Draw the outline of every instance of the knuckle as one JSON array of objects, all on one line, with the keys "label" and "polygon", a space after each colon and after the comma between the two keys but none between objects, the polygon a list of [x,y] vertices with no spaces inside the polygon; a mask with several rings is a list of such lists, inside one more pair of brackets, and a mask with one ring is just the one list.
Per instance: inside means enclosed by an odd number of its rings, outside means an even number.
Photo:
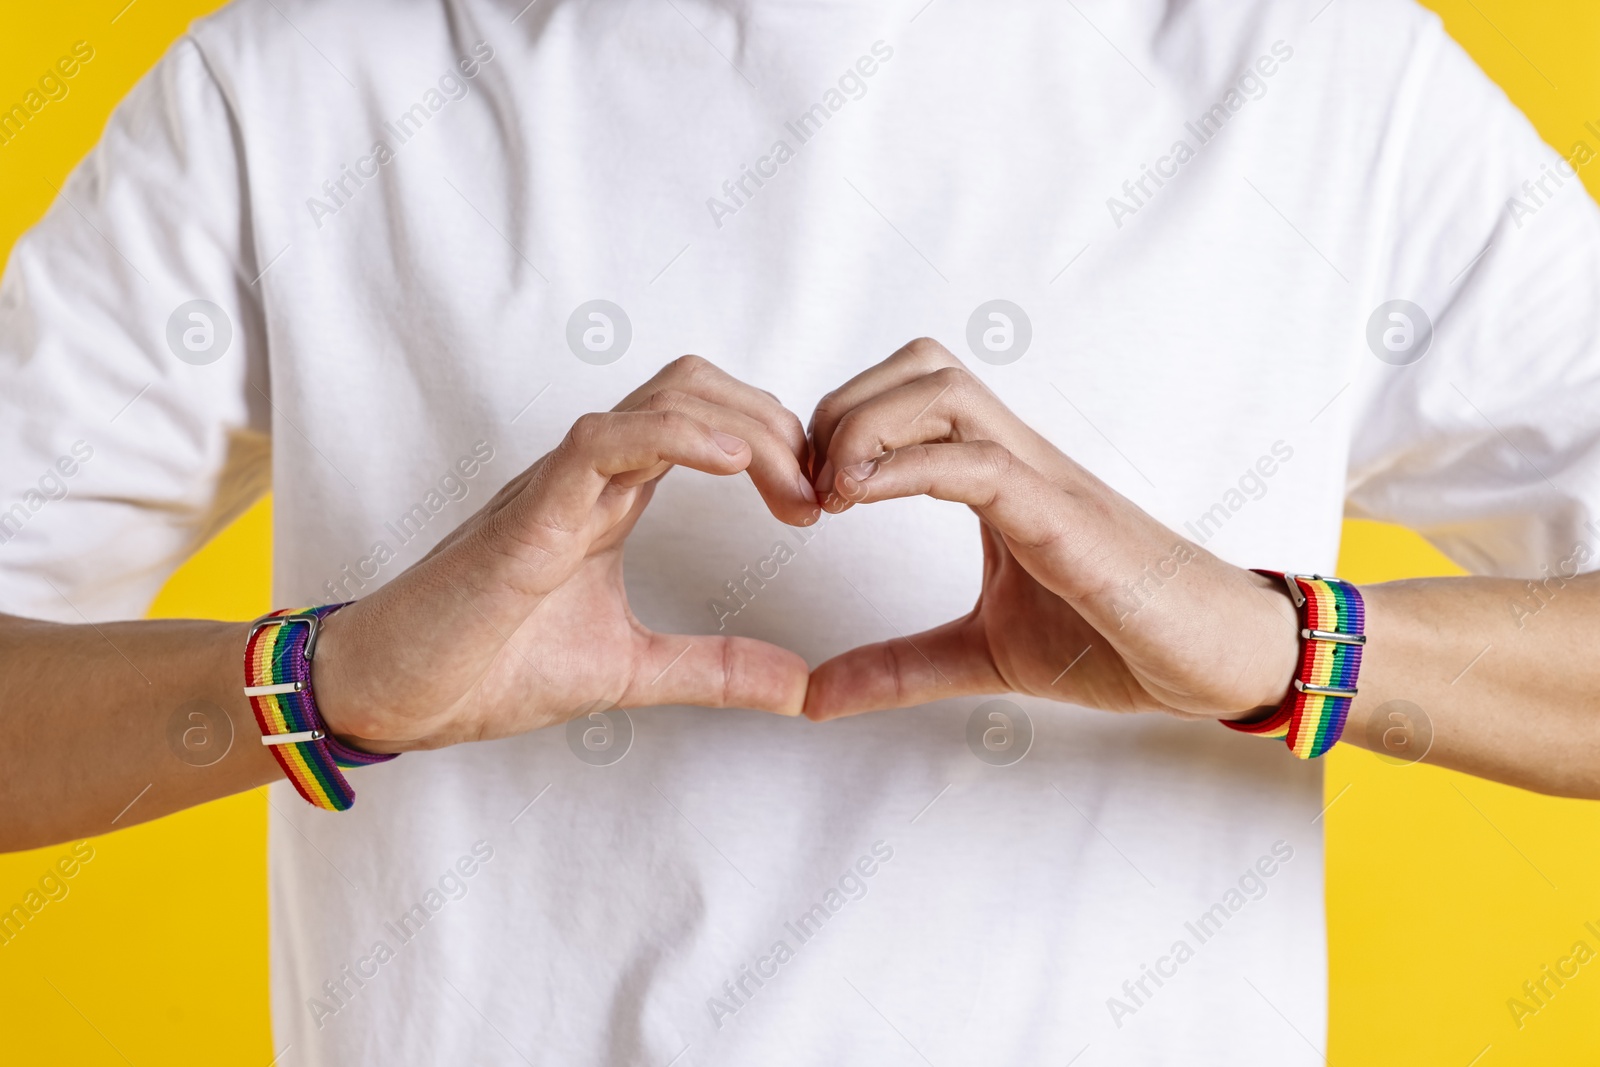
[{"label": "knuckle", "polygon": [[687,398],[685,394],[677,390],[668,388],[663,388],[654,391],[648,395],[640,406],[643,410],[659,411],[680,409]]},{"label": "knuckle", "polygon": [[563,444],[579,450],[586,450],[592,447],[602,435],[609,420],[605,413],[589,412],[578,417],[573,424]]},{"label": "knuckle", "polygon": [[728,428],[735,436],[744,438],[758,455],[769,454],[774,459],[782,455],[791,454],[789,446],[783,434],[760,422],[754,421],[747,427],[742,425]]},{"label": "knuckle", "polygon": [[892,687],[892,698],[896,706],[903,701],[907,688],[902,663],[892,644],[886,643],[881,646],[882,674],[889,680]]},{"label": "knuckle", "polygon": [[785,409],[783,413],[779,418],[779,425],[777,429],[781,437],[798,444],[804,442],[806,436],[805,431],[798,417]]},{"label": "knuckle", "polygon": [[865,438],[870,436],[870,429],[858,408],[847,412],[838,419],[834,426],[828,449],[830,455],[842,458],[851,455],[860,450],[867,443]]},{"label": "knuckle", "polygon": [[654,411],[650,413],[655,421],[659,430],[666,434],[675,435],[681,434],[694,429],[695,423],[690,417],[681,411],[672,409]]},{"label": "knuckle", "polygon": [[703,357],[693,354],[685,354],[673,360],[665,369],[672,376],[681,377],[685,380],[692,380],[716,369],[714,365]]},{"label": "knuckle", "polygon": [[975,382],[974,378],[964,366],[951,364],[942,366],[930,373],[927,377],[934,384],[940,386],[941,391],[963,391]]},{"label": "knuckle", "polygon": [[918,361],[932,365],[945,365],[954,362],[954,358],[945,346],[930,337],[923,336],[914,339],[905,346],[905,350]]},{"label": "knuckle", "polygon": [[996,442],[989,440],[982,440],[974,444],[987,478],[997,480],[1009,474],[1015,461],[1013,454],[1008,449]]},{"label": "knuckle", "polygon": [[721,649],[721,668],[718,674],[718,684],[716,696],[717,707],[729,706],[731,694],[739,691],[738,676],[740,668],[740,659],[733,641],[723,641]]},{"label": "knuckle", "polygon": [[836,421],[842,406],[838,391],[834,390],[827,393],[819,401],[814,410],[814,424]]}]

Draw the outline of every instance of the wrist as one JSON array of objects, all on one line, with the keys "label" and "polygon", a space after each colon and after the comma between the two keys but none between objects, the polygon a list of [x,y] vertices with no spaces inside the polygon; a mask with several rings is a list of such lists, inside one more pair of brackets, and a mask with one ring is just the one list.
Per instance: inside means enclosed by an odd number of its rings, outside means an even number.
[{"label": "wrist", "polygon": [[1252,585],[1260,612],[1258,625],[1257,654],[1258,671],[1252,672],[1249,692],[1253,702],[1242,710],[1225,713],[1219,717],[1226,721],[1245,722],[1270,716],[1281,706],[1291,690],[1301,660],[1300,615],[1284,583],[1249,570],[1247,576]]},{"label": "wrist", "polygon": [[319,712],[330,735],[347,745],[364,751],[381,754],[397,753],[412,746],[391,738],[392,725],[382,710],[382,704],[364,692],[359,667],[362,656],[356,647],[352,630],[359,627],[360,619],[356,604],[323,618],[320,628],[312,670],[312,688]]},{"label": "wrist", "polygon": [[390,761],[398,754],[360,749],[341,740],[327,723],[318,704],[313,677],[316,661],[315,654],[323,623],[347,604],[333,604],[296,609],[279,609],[254,621],[243,654],[244,695],[250,699],[263,744],[268,746],[295,790],[312,806],[332,811],[347,811],[355,801],[355,792],[342,770]]},{"label": "wrist", "polygon": [[1365,638],[1365,603],[1355,584],[1336,578],[1310,574],[1261,571],[1263,575],[1283,581],[1300,619],[1301,656],[1289,692],[1274,714],[1247,722],[1225,721],[1225,727],[1259,736],[1284,739],[1295,756],[1302,759],[1319,758],[1341,739],[1351,700],[1356,697]]}]

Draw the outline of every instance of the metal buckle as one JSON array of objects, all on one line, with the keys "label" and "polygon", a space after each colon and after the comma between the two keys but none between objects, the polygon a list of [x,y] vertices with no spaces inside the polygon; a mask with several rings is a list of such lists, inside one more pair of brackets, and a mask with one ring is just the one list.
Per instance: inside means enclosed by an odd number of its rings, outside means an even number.
[{"label": "metal buckle", "polygon": [[286,615],[269,615],[263,616],[254,621],[248,636],[252,639],[260,629],[272,625],[288,625],[298,623],[307,625],[309,629],[307,640],[303,650],[303,658],[309,663],[312,659],[320,624],[320,617],[312,613],[304,612]]},{"label": "metal buckle", "polygon": [[1301,629],[1301,639],[1347,645],[1364,645],[1367,640],[1366,634],[1347,634],[1336,632],[1308,629]]},{"label": "metal buckle", "polygon": [[1359,694],[1357,689],[1340,689],[1331,687],[1307,684],[1296,678],[1293,682],[1294,687],[1302,693],[1342,698],[1354,698]]},{"label": "metal buckle", "polygon": [[1294,605],[1298,608],[1304,605],[1306,598],[1297,583],[1297,579],[1303,579],[1330,582],[1340,584],[1349,584],[1346,580],[1335,577],[1325,576],[1317,574],[1293,573],[1285,572],[1283,576],[1289,590]]},{"label": "metal buckle", "polygon": [[1298,579],[1322,580],[1321,575],[1284,572],[1283,576],[1288,588],[1294,606],[1298,609],[1304,606],[1306,598],[1298,584]]},{"label": "metal buckle", "polygon": [[323,740],[326,736],[325,732],[319,729],[293,733],[262,735],[262,744],[268,746],[304,743]]}]

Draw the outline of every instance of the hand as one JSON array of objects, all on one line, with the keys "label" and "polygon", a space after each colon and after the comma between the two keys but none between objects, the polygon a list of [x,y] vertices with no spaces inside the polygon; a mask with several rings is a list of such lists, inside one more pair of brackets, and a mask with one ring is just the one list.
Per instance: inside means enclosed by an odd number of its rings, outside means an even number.
[{"label": "hand", "polygon": [[747,471],[775,516],[794,524],[809,524],[818,514],[809,481],[801,473],[808,445],[798,419],[772,398],[693,356],[673,362],[609,413],[581,416],[560,445],[519,475],[423,559],[374,593],[328,617],[317,645],[313,679],[319,705],[331,731],[370,751],[391,752],[503,737],[566,721],[601,702],[623,707],[669,704],[745,707],[795,716],[802,710],[807,664],[793,652],[746,638],[664,635],[648,631],[630,612],[623,583],[623,545],[659,480],[675,464],[722,476]]},{"label": "hand", "polygon": [[812,674],[804,713],[817,720],[958,696],[1011,691],[1115,711],[1160,710],[1186,717],[1236,717],[1282,702],[1298,660],[1296,612],[1280,584],[1222,561],[1174,533],[1074,462],[1016,417],[942,346],[921,338],[823,398],[810,427],[816,482],[825,509],[836,513],[858,504],[918,495],[965,503],[979,515],[984,554],[983,584],[977,604],[968,615],[912,637],[857,648],[821,664]]}]

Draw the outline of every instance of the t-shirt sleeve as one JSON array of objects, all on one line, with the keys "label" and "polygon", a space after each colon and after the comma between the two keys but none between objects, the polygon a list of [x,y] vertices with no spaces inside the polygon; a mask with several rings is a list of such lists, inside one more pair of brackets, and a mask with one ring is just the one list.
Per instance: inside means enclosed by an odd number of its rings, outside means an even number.
[{"label": "t-shirt sleeve", "polygon": [[1519,576],[1592,569],[1600,560],[1600,216],[1580,177],[1600,175],[1592,141],[1558,152],[1541,141],[1529,122],[1434,21],[1417,48],[1399,93],[1410,97],[1389,129],[1378,166],[1390,169],[1392,197],[1372,208],[1387,215],[1386,237],[1376,243],[1372,316],[1359,325],[1347,513],[1415,528],[1459,564],[1476,573]]},{"label": "t-shirt sleeve", "polygon": [[0,612],[71,622],[141,615],[170,572],[204,540],[265,491],[270,470],[265,342],[258,287],[261,259],[250,226],[241,137],[230,108],[193,39],[181,39],[116,109],[98,145],[72,173],[42,221],[16,242],[0,289]]}]

